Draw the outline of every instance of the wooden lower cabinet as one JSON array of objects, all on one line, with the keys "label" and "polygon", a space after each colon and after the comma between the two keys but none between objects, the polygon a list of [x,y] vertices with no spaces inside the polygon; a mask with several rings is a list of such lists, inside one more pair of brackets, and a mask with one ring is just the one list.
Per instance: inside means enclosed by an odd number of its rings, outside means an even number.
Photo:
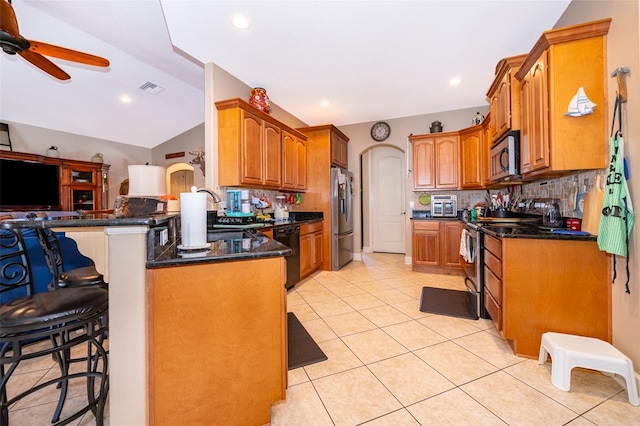
[{"label": "wooden lower cabinet", "polygon": [[300,274],[301,278],[304,278],[320,268],[324,259],[323,252],[324,237],[323,236],[323,222],[315,222],[313,223],[300,225]]},{"label": "wooden lower cabinet", "polygon": [[485,234],[484,268],[485,274],[485,306],[501,334],[510,344],[515,354],[531,358],[538,358],[542,333],[549,331],[593,337],[611,342],[612,334],[610,272],[610,256],[599,250],[595,241],[560,240],[517,238],[497,239]]},{"label": "wooden lower cabinet", "polygon": [[463,275],[463,272],[459,254],[460,241],[462,226],[461,222],[454,220],[412,220],[412,271],[427,272],[454,275]]},{"label": "wooden lower cabinet", "polygon": [[285,399],[287,383],[287,341],[285,277],[286,265],[283,257],[242,261],[224,262],[147,270],[148,291],[149,425],[261,425],[270,423],[270,408],[273,403]]}]

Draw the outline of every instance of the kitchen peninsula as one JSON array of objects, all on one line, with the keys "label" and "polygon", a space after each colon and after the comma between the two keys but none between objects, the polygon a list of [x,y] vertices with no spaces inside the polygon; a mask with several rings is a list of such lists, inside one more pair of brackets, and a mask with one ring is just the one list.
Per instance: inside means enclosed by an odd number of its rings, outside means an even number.
[{"label": "kitchen peninsula", "polygon": [[[71,238],[84,232],[101,233],[106,244],[106,274],[109,278],[110,332],[109,336],[110,424],[264,424],[270,422],[270,404],[285,397],[287,371],[286,330],[285,256],[290,252],[288,248],[258,232],[242,235],[249,243],[238,249],[221,235],[213,236],[211,250],[203,255],[180,256],[176,248],[180,238],[172,230],[176,215],[162,215],[140,218],[119,218],[109,215],[88,215],[44,220],[15,219],[0,222],[3,228],[30,228],[47,227],[63,230]],[[159,251],[154,248],[155,230],[165,228],[172,235]]]}]

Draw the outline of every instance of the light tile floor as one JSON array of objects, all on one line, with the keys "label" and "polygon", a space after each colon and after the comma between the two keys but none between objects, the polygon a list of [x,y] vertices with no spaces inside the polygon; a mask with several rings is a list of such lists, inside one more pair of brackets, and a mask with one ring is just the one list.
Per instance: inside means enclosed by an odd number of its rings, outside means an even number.
[{"label": "light tile floor", "polygon": [[[489,319],[475,321],[422,313],[418,308],[422,286],[464,289],[462,278],[411,272],[411,266],[404,264],[404,254],[365,254],[362,262],[356,260],[337,272],[320,271],[297,285],[288,294],[288,310],[294,313],[328,356],[328,360],[290,371],[287,399],[272,406],[272,425],[296,426],[349,425],[385,426],[422,425],[572,425],[640,425],[640,408],[629,405],[626,391],[615,380],[596,372],[574,369],[570,392],[562,392],[550,383],[550,363],[541,366],[534,360],[517,357],[499,336]],[[49,425],[57,395],[56,389],[51,389],[43,395],[20,402],[11,411],[11,426]],[[23,364],[12,379],[10,395],[40,383],[57,368],[49,359]],[[75,383],[64,409],[70,412],[85,402],[86,390],[81,383]],[[88,413],[71,425],[95,425],[95,417]],[[105,424],[109,426],[108,403]]]},{"label": "light tile floor", "polygon": [[419,299],[423,285],[464,290],[462,277],[415,273],[404,262],[404,255],[374,253],[363,255],[363,262],[355,261],[336,272],[320,271],[297,285],[288,292],[288,311],[294,312],[328,357],[327,361],[289,371],[287,399],[272,406],[271,425],[338,425],[396,426],[407,425],[595,425],[640,425],[640,408],[629,405],[626,390],[610,377],[589,370],[573,369],[571,392],[560,391],[551,384],[549,363],[541,366],[534,360],[515,356],[506,342],[501,339],[490,320],[468,320],[419,312]]}]

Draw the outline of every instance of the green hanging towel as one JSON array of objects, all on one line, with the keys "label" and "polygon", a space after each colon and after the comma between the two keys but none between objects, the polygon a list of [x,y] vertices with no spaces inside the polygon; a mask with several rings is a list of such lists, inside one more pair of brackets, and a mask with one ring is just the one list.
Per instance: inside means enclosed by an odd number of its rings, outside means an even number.
[{"label": "green hanging towel", "polygon": [[[626,257],[627,263],[627,293],[628,291],[629,274],[628,265],[629,258],[628,247],[629,239],[634,223],[634,215],[632,203],[624,171],[624,143],[620,129],[610,139],[610,163],[608,168],[603,206],[598,231],[597,241],[599,249],[618,256]],[[616,111],[620,114],[619,118],[621,122],[621,102],[618,96],[614,110],[614,124]],[[614,269],[615,267],[615,255],[614,257]],[[615,281],[615,271],[613,280]]]}]

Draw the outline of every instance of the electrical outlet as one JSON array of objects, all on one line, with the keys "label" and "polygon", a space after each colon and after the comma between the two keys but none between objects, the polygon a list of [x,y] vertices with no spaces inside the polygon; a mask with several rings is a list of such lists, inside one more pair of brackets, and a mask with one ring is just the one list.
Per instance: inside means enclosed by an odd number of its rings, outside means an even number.
[{"label": "electrical outlet", "polygon": [[410,201],[409,203],[409,207],[412,208],[416,207],[415,206],[415,202],[414,201]]}]

